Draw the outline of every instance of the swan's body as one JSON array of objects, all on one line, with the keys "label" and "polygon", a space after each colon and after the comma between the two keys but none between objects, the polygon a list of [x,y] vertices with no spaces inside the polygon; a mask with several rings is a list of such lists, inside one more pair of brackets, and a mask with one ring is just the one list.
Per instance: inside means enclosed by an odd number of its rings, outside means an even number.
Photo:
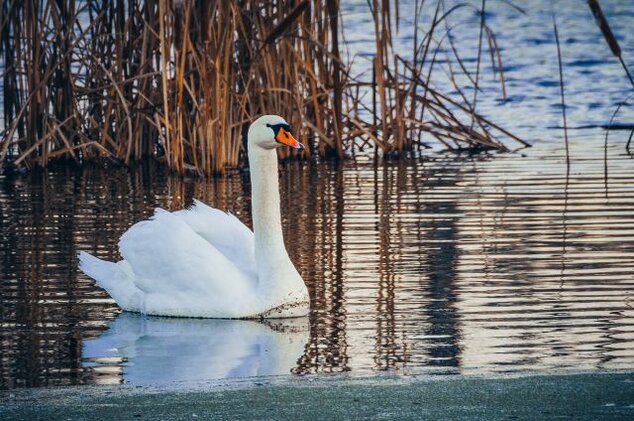
[{"label": "swan's body", "polygon": [[197,201],[192,208],[171,213],[157,208],[152,219],[134,224],[121,238],[119,247],[123,260],[116,263],[103,261],[84,252],[80,253],[80,268],[110,294],[123,310],[163,316],[218,318],[268,318],[301,316],[308,313],[309,299],[306,286],[289,258],[283,242],[280,211],[276,148],[281,143],[298,148],[302,147],[290,134],[288,125],[280,116],[263,116],[254,122],[249,130],[248,150],[252,187],[253,232],[235,217]]}]

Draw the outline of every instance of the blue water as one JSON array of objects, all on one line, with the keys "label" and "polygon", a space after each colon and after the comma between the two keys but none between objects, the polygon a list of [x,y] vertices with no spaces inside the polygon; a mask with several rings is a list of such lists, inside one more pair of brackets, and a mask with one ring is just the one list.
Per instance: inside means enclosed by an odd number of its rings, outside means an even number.
[{"label": "blue water", "polygon": [[[486,23],[494,33],[502,55],[504,76],[506,82],[507,98],[503,98],[499,78],[493,71],[487,40],[484,36],[479,82],[482,92],[478,93],[477,110],[530,142],[558,139],[564,135],[561,131],[544,129],[562,127],[558,63],[552,18],[556,17],[561,46],[569,127],[601,126],[608,124],[615,107],[634,93],[634,89],[617,59],[611,53],[585,1],[577,0],[554,2],[543,0],[535,0],[528,2],[516,2],[526,13],[521,13],[503,1],[487,1]],[[371,58],[375,49],[373,25],[365,0],[343,2],[342,6],[349,56],[355,58],[354,75],[365,74],[371,77]],[[475,79],[480,26],[479,1],[468,1],[468,6],[457,9],[448,16],[447,22],[460,58],[471,75]],[[602,0],[601,5],[622,50],[622,55],[630,69],[634,69],[634,9],[630,2]],[[395,28],[394,50],[404,57],[411,57],[413,46],[415,1],[401,1],[401,21],[397,32]],[[448,29],[441,24],[434,39],[443,39],[438,57],[441,64],[432,74],[433,85],[451,92],[453,88],[447,77],[447,60],[458,74],[460,70],[447,39],[443,38]],[[419,25],[419,40],[423,37],[429,26],[436,6],[435,2],[426,2]],[[634,100],[630,97],[630,106],[621,110],[618,121],[633,123],[634,119]],[[467,77],[458,75],[459,84],[472,100],[473,91]],[[466,2],[446,1],[446,10]]]}]

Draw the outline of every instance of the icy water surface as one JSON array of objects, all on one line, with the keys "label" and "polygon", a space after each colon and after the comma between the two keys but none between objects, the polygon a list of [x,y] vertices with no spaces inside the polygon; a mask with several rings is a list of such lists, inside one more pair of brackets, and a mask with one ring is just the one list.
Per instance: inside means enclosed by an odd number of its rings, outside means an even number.
[{"label": "icy water surface", "polygon": [[619,146],[609,147],[609,179],[605,187],[601,140],[585,139],[573,143],[574,159],[568,175],[559,144],[546,143],[518,153],[476,156],[439,154],[378,164],[364,159],[343,163],[293,163],[281,170],[282,207],[287,249],[308,284],[313,303],[310,318],[271,322],[155,318],[121,313],[107,295],[76,269],[76,252],[85,249],[103,258],[117,259],[117,239],[131,224],[150,215],[156,206],[179,210],[195,197],[233,213],[250,225],[248,173],[207,182],[169,177],[156,169],[62,172],[56,171],[15,179],[0,178],[2,280],[0,290],[2,360],[0,370],[1,387],[96,383],[155,384],[277,374],[341,372],[364,374],[387,370],[403,373],[482,373],[557,369],[634,368],[634,162]]}]

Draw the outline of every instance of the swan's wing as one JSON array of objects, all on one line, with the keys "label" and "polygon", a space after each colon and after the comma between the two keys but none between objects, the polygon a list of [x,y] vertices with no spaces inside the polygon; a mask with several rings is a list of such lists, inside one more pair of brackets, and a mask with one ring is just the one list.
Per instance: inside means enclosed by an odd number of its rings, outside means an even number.
[{"label": "swan's wing", "polygon": [[153,218],[133,225],[121,238],[119,245],[120,253],[128,263],[132,272],[135,286],[145,293],[145,313],[181,316],[228,317],[243,312],[242,308],[254,291],[257,280],[251,277],[240,269],[209,242],[204,239],[179,217],[162,209],[157,209]]},{"label": "swan's wing", "polygon": [[233,215],[208,206],[202,202],[194,199],[194,207],[173,213],[193,229],[192,230],[206,240],[238,267],[253,277],[257,277],[255,258],[254,233],[237,218]]}]

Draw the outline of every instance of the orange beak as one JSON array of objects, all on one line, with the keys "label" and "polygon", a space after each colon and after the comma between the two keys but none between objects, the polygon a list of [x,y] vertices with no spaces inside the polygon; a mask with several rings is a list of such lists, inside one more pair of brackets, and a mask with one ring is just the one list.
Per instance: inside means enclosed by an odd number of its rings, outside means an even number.
[{"label": "orange beak", "polygon": [[303,150],[304,148],[303,144],[302,144],[295,139],[291,133],[283,128],[280,128],[276,136],[276,141],[280,143],[288,146],[295,149]]}]

